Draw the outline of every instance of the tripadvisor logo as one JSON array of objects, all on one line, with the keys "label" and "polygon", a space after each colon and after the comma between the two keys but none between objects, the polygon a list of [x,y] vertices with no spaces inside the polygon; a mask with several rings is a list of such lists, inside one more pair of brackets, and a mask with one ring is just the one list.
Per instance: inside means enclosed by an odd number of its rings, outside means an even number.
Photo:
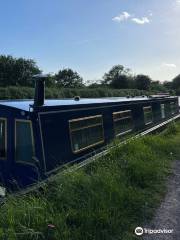
[{"label": "tripadvisor logo", "polygon": [[136,227],[135,230],[135,234],[138,236],[140,236],[144,234],[172,234],[174,230],[172,229],[164,229],[166,228],[160,229],[151,229],[139,227]]},{"label": "tripadvisor logo", "polygon": [[141,227],[136,227],[135,232],[136,235],[139,236],[143,235],[143,228]]}]

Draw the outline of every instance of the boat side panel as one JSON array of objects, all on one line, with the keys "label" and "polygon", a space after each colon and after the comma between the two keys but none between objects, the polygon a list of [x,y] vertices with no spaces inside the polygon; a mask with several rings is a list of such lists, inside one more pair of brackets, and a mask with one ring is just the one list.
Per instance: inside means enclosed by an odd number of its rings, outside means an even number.
[{"label": "boat side panel", "polygon": [[[114,129],[113,120],[112,116],[114,111],[115,112],[127,110],[131,110],[133,118],[135,131],[140,131],[147,128],[151,127],[156,124],[162,121],[161,114],[160,103],[167,103],[171,101],[171,99],[163,99],[159,100],[153,99],[151,101],[147,101],[135,103],[127,104],[122,104],[110,106],[111,105],[103,106],[98,106],[94,107],[90,106],[86,108],[70,109],[64,109],[57,111],[43,112],[39,113],[39,117],[41,124],[41,128],[42,140],[44,155],[44,161],[46,165],[46,172],[49,172],[61,165],[71,162],[78,161],[92,154],[99,149],[103,147],[113,140],[115,136]],[[104,143],[94,146],[93,147],[77,153],[73,153],[73,151],[71,147],[71,143],[69,127],[69,120],[87,117],[97,115],[103,115],[104,139]],[[147,126],[145,125],[144,120],[144,115],[143,108],[143,107],[152,106],[153,123]]]}]

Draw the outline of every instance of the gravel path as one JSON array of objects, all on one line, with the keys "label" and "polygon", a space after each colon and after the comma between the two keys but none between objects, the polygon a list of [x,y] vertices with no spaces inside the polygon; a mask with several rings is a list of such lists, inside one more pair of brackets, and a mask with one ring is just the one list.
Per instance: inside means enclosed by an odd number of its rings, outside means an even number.
[{"label": "gravel path", "polygon": [[145,228],[154,229],[173,229],[173,233],[169,234],[168,233],[164,234],[165,233],[157,234],[159,233],[153,234],[145,234],[143,239],[146,240],[180,240],[180,161],[175,161],[173,164],[173,173],[169,179],[167,185],[168,183],[168,190],[164,200],[163,201],[160,207],[157,211],[156,215],[152,223],[148,226]]}]

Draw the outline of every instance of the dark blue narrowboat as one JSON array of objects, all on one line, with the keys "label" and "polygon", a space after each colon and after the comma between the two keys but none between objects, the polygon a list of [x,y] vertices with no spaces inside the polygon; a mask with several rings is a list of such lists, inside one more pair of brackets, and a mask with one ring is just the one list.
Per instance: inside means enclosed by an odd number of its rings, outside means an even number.
[{"label": "dark blue narrowboat", "polygon": [[179,114],[178,98],[167,96],[123,98],[85,99],[76,98],[72,99],[44,100],[44,81],[40,78],[36,84],[34,100],[18,100],[0,101],[0,183],[10,188],[16,186],[23,187],[46,178],[52,173],[61,167],[68,163],[80,162],[102,149],[115,138],[122,138],[131,132],[138,132],[151,127],[160,123]]}]

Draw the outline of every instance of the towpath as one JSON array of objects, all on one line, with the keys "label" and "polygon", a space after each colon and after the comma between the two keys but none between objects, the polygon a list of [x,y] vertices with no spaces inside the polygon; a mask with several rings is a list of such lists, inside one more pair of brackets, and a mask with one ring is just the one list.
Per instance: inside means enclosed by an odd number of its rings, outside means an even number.
[{"label": "towpath", "polygon": [[159,233],[155,234],[144,234],[143,240],[180,240],[180,159],[179,161],[175,161],[173,164],[173,173],[169,178],[167,184],[168,184],[167,189],[167,193],[160,207],[157,211],[154,219],[150,225],[149,225],[145,227],[153,230],[156,229],[156,230],[160,229],[173,230],[173,232],[172,233],[160,234]]}]

